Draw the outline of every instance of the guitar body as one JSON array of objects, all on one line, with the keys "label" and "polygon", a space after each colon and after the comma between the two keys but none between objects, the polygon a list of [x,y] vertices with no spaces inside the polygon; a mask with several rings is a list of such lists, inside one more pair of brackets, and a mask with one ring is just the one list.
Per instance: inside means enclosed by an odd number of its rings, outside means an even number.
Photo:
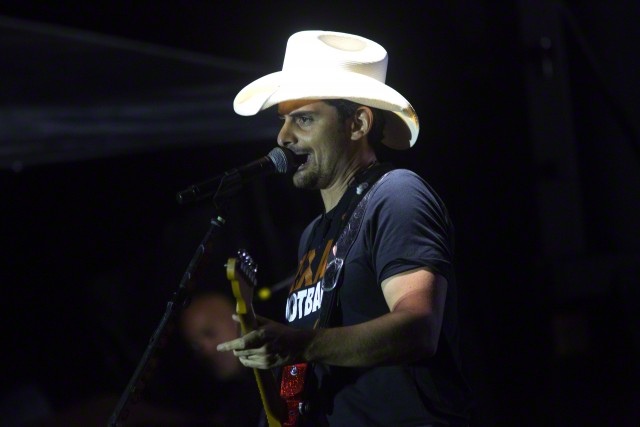
[{"label": "guitar body", "polygon": [[306,363],[299,363],[301,364],[289,365],[283,367],[280,391],[280,395],[286,403],[288,412],[288,420],[282,425],[285,427],[297,427],[302,413],[306,413],[305,400],[303,399],[304,385],[307,374],[307,370],[310,366]]}]

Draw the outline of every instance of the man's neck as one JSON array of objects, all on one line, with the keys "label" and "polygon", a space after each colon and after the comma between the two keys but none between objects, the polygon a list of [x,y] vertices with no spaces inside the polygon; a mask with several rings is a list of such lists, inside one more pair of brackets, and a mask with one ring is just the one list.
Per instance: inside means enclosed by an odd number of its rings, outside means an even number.
[{"label": "man's neck", "polygon": [[325,210],[325,212],[329,212],[336,206],[347,190],[351,181],[357,174],[366,169],[377,161],[375,154],[371,152],[359,157],[349,164],[347,166],[344,173],[335,180],[328,188],[320,190]]}]

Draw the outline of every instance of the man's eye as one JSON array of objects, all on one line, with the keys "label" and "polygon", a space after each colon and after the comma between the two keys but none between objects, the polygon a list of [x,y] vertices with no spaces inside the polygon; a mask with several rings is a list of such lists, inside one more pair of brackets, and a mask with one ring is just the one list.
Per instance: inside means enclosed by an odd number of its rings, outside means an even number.
[{"label": "man's eye", "polygon": [[310,124],[312,120],[311,117],[305,116],[300,116],[296,117],[296,123],[301,126]]}]

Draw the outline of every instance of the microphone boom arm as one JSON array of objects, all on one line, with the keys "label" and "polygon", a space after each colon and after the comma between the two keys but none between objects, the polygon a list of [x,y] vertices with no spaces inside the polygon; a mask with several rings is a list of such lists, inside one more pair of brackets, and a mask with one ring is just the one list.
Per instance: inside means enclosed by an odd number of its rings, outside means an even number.
[{"label": "microphone boom arm", "polygon": [[230,197],[238,193],[242,188],[244,183],[248,182],[258,177],[274,173],[287,173],[293,171],[297,166],[295,156],[290,150],[277,147],[270,151],[267,155],[260,158],[241,167],[232,169],[214,178],[191,186],[177,194],[176,198],[179,204],[184,204],[213,197],[213,202]]},{"label": "microphone boom arm", "polygon": [[243,181],[238,169],[232,169],[210,180],[200,184],[193,185],[182,191],[177,194],[176,199],[179,204],[185,204],[198,201],[212,197],[214,201],[230,197],[238,193],[243,188]]}]

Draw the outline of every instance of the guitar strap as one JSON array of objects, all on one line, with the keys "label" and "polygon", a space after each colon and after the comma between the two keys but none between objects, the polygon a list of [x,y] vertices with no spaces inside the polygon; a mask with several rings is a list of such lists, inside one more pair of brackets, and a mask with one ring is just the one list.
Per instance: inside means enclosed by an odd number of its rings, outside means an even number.
[{"label": "guitar strap", "polygon": [[373,171],[356,187],[356,192],[345,215],[350,220],[338,231],[339,236],[334,245],[321,282],[321,287],[323,291],[323,297],[317,327],[327,327],[334,326],[337,320],[332,314],[339,303],[338,292],[342,282],[342,273],[345,260],[359,232],[369,200],[374,191],[387,177],[391,168],[387,165],[381,165]]}]

